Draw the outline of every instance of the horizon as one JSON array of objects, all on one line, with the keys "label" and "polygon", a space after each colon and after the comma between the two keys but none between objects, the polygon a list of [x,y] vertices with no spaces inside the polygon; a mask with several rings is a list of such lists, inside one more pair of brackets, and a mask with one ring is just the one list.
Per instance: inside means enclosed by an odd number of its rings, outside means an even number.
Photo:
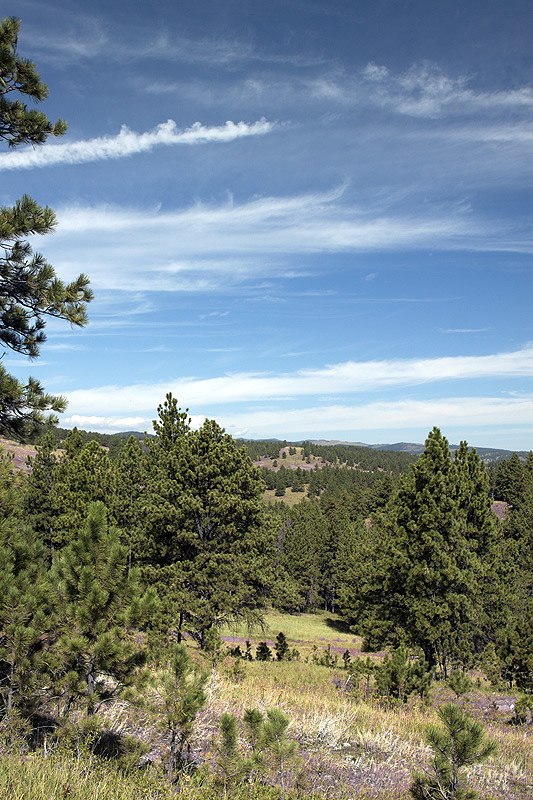
[{"label": "horizon", "polygon": [[59,224],[54,235],[30,239],[65,281],[87,272],[94,292],[87,329],[77,330],[51,318],[39,360],[32,361],[9,352],[2,363],[20,381],[34,374],[50,393],[65,395],[70,403],[58,426],[113,433],[136,428],[148,429],[168,391],[188,410],[195,426],[212,417],[235,438],[423,443],[434,425],[451,441],[514,451],[533,449],[533,335],[531,331],[532,177],[533,63],[529,55],[533,8],[519,0],[490,5],[470,0],[451,12],[439,5],[340,0],[333,4],[248,0],[144,3],[54,0],[44,5],[18,0],[4,11],[22,20],[17,52],[34,63],[51,93],[38,107],[54,122],[59,116],[70,124],[66,135],[49,144],[0,151],[4,205],[12,205],[24,192],[56,212]]}]

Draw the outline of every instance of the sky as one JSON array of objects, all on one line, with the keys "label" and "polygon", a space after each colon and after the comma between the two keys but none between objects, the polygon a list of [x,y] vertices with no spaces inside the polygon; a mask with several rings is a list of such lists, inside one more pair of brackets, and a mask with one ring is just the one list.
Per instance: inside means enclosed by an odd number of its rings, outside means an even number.
[{"label": "sky", "polygon": [[339,440],[370,443],[423,442],[434,425],[453,443],[521,450],[533,449],[533,334],[532,323],[533,181],[533,6],[529,0],[429,0],[176,0],[144,1],[19,0],[3,3],[4,15],[22,19],[17,52],[35,62],[50,95],[39,107],[51,119],[67,119],[67,135],[39,146],[0,151],[0,205],[11,205],[24,193],[57,212],[57,231],[32,242],[65,281],[87,272],[95,295],[84,330],[50,319],[40,357],[33,361],[6,351],[1,364],[23,381],[31,374],[70,403],[59,425],[103,432],[148,431],[168,391],[188,410],[194,427],[211,417],[235,437]]}]

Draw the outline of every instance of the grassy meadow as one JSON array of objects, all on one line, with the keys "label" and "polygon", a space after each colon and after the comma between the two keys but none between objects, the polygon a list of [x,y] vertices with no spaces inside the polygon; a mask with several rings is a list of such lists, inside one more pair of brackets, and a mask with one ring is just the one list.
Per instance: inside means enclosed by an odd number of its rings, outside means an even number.
[{"label": "grassy meadow", "polygon": [[[206,665],[210,671],[206,704],[196,719],[191,756],[200,768],[185,775],[177,785],[170,786],[163,773],[169,738],[154,703],[139,707],[119,700],[99,715],[102,726],[120,736],[131,735],[145,744],[145,767],[128,769],[90,754],[83,747],[58,745],[51,741],[44,748],[31,752],[20,744],[4,745],[4,756],[0,761],[0,797],[15,800],[50,800],[55,797],[82,800],[161,800],[172,797],[201,799],[224,796],[216,781],[220,715],[229,710],[241,721],[245,708],[281,709],[290,721],[288,736],[297,743],[297,757],[286,766],[287,794],[292,797],[355,798],[402,800],[408,797],[413,772],[428,765],[431,753],[423,738],[426,725],[436,721],[436,707],[453,699],[453,693],[441,684],[434,684],[430,706],[413,701],[392,709],[382,698],[366,697],[365,685],[349,679],[350,671],[345,669],[342,654],[348,648],[352,659],[360,655],[360,639],[348,631],[334,615],[327,613],[292,616],[270,613],[262,630],[228,629],[223,631],[224,647],[218,663]],[[487,734],[498,742],[498,751],[486,763],[470,768],[469,784],[479,792],[479,798],[522,800],[533,797],[533,732],[530,726],[510,725],[511,713],[496,710],[494,700],[509,696],[482,683],[460,700],[485,727]],[[272,649],[278,631],[284,632],[291,649],[299,650],[299,660],[275,662],[241,661],[242,671],[234,672],[235,659],[226,654],[227,648],[239,645],[244,652],[246,639],[251,642],[253,655],[259,641],[266,641]],[[275,799],[282,796],[273,771],[259,781],[231,789],[231,797]],[[337,655],[337,666],[315,664],[326,651],[332,663]],[[153,698],[157,698],[157,671],[154,671]],[[240,728],[240,748],[245,749],[243,732]],[[201,662],[200,653],[194,652],[194,659]],[[377,661],[383,654],[372,654]]]}]

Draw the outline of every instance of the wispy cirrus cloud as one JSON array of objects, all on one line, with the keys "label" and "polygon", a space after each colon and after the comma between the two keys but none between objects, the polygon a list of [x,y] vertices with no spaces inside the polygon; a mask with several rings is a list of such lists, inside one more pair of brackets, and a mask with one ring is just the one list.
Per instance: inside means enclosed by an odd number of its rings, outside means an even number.
[{"label": "wispy cirrus cloud", "polygon": [[437,65],[429,62],[414,64],[407,70],[397,74],[385,66],[370,62],[359,72],[337,74],[333,71],[309,80],[308,85],[311,94],[318,98],[344,104],[379,107],[402,116],[435,118],[453,115],[472,116],[481,112],[491,112],[530,111],[533,107],[533,90],[528,86],[515,89],[488,92],[475,90],[469,77],[462,75],[454,77],[447,74]]},{"label": "wispy cirrus cloud", "polygon": [[462,334],[481,333],[486,332],[491,329],[487,327],[481,328],[454,328],[440,329],[440,332],[444,334]]},{"label": "wispy cirrus cloud", "polygon": [[266,374],[236,373],[208,379],[184,378],[151,385],[109,386],[77,390],[67,395],[71,408],[83,413],[90,409],[95,413],[110,412],[114,409],[124,408],[139,413],[156,407],[166,392],[171,391],[184,405],[197,407],[269,400],[280,398],[369,392],[395,386],[413,386],[445,381],[532,375],[533,371],[533,347],[516,351],[483,356],[463,356],[429,359],[406,359],[360,362],[349,361],[317,369],[307,369],[279,375]]},{"label": "wispy cirrus cloud", "polygon": [[[325,253],[431,249],[436,250],[532,250],[531,231],[515,221],[485,222],[463,203],[426,206],[411,211],[368,198],[359,204],[345,198],[343,186],[339,190],[284,197],[259,197],[244,202],[200,203],[174,210],[118,207],[109,205],[58,209],[59,228],[47,246],[47,254],[65,277],[83,272],[90,274],[94,286],[101,289],[151,292],[156,291],[204,292],[236,286],[252,278],[256,282],[266,276],[290,279],[302,273],[290,264],[290,255]],[[305,274],[317,269],[306,265]]]},{"label": "wispy cirrus cloud", "polygon": [[255,62],[292,65],[301,67],[322,64],[325,59],[315,54],[294,51],[291,47],[283,51],[258,47],[256,41],[249,37],[211,35],[198,37],[178,35],[166,25],[151,29],[149,33],[144,29],[141,37],[129,31],[124,36],[124,25],[114,32],[100,16],[77,10],[76,14],[70,20],[66,17],[62,19],[62,29],[57,37],[45,36],[35,28],[27,30],[26,38],[31,44],[32,50],[38,52],[41,56],[60,64],[71,64],[98,59],[105,55],[107,62],[135,63],[140,60],[151,59],[155,61],[207,66],[232,68]]},{"label": "wispy cirrus cloud", "polygon": [[243,137],[263,135],[273,130],[274,125],[263,118],[253,123],[227,121],[223,126],[205,126],[198,122],[186,129],[180,129],[172,119],[162,123],[152,130],[144,133],[137,133],[124,125],[116,136],[99,137],[88,140],[58,144],[47,144],[37,149],[29,147],[0,154],[0,170],[26,169],[64,164],[78,164],[103,160],[122,158],[149,151],[158,146],[194,145],[212,142],[229,142]]},{"label": "wispy cirrus cloud", "polygon": [[263,279],[288,280],[319,272],[323,267],[311,261],[296,271],[291,260],[295,254],[386,252],[393,250],[487,251],[491,250],[529,252],[533,249],[530,228],[516,220],[485,221],[463,203],[426,205],[417,209],[390,208],[378,199],[365,198],[366,202],[357,203],[346,198],[342,186],[339,190],[284,197],[261,197],[242,202],[197,203],[188,207],[168,210],[100,205],[92,207],[76,206],[56,210],[59,224],[56,234],[47,243],[47,256],[65,278],[84,272],[90,275],[93,286],[99,290],[127,292],[227,292],[231,287],[258,286]]},{"label": "wispy cirrus cloud", "polygon": [[447,113],[469,113],[486,110],[532,109],[533,105],[533,90],[529,87],[523,87],[517,90],[478,92],[469,87],[469,79],[465,76],[451,77],[447,75],[435,64],[427,63],[414,65],[404,72],[395,74],[384,66],[369,62],[362,72],[363,83],[372,87],[371,102],[402,114],[411,116],[434,117]]}]

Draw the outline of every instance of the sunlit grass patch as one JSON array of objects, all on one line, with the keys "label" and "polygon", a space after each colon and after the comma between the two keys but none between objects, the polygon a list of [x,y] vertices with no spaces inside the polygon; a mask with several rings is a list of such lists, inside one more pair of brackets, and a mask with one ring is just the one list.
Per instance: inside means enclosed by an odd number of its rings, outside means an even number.
[{"label": "sunlit grass patch", "polygon": [[338,615],[328,612],[321,612],[289,615],[272,610],[266,614],[263,629],[258,628],[250,630],[246,625],[239,624],[224,627],[222,631],[223,636],[237,637],[243,639],[249,639],[255,645],[258,641],[267,640],[273,645],[275,638],[280,631],[284,633],[291,647],[305,646],[310,647],[314,644],[325,647],[329,644],[354,650],[360,650],[361,644],[361,638],[349,631]]}]

